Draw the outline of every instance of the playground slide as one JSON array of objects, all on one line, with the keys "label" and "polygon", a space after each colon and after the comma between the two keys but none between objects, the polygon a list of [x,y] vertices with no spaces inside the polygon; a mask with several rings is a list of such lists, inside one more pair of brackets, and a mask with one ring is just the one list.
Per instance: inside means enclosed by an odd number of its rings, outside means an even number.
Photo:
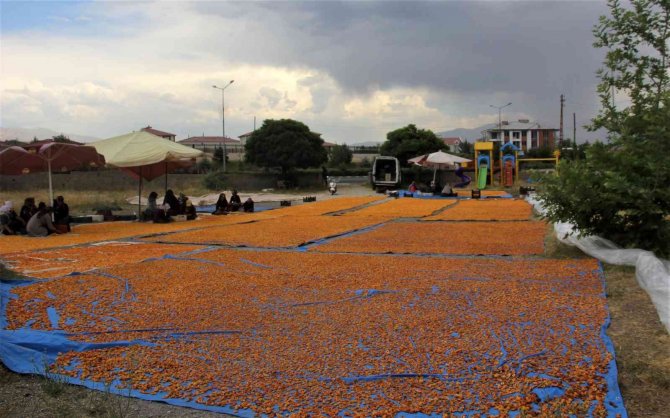
[{"label": "playground slide", "polygon": [[488,166],[486,165],[481,165],[479,168],[479,172],[478,174],[479,176],[477,184],[479,189],[485,189],[486,187],[488,172]]}]

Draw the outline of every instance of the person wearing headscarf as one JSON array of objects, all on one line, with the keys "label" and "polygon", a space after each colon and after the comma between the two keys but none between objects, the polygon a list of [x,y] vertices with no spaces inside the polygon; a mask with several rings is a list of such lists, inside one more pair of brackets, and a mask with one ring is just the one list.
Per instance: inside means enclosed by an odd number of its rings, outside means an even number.
[{"label": "person wearing headscarf", "polygon": [[13,201],[6,201],[4,205],[0,206],[0,232],[7,235],[12,235],[21,234],[25,233],[25,222],[18,216],[13,207]]},{"label": "person wearing headscarf", "polygon": [[195,207],[190,200],[191,199],[186,199],[186,200],[184,204],[184,215],[186,215],[186,219],[189,220],[193,220],[197,218],[196,208]]},{"label": "person wearing headscarf", "polygon": [[50,234],[59,234],[58,230],[54,226],[51,219],[51,208],[48,208],[44,202],[40,202],[38,206],[38,210],[30,219],[26,227],[27,232],[29,236],[38,237],[44,237]]},{"label": "person wearing headscarf", "polygon": [[242,207],[244,212],[248,212],[249,213],[254,212],[254,202],[250,196],[243,204]]},{"label": "person wearing headscarf", "polygon": [[64,225],[67,227],[67,231],[70,232],[71,230],[70,224],[71,220],[69,213],[69,206],[65,202],[63,196],[58,196],[54,202],[54,224],[59,225]]},{"label": "person wearing headscarf", "polygon": [[168,216],[174,216],[180,214],[181,210],[180,204],[178,199],[172,190],[168,189],[166,192],[163,202],[163,205],[169,205],[169,208],[167,212]]},{"label": "person wearing headscarf", "polygon": [[227,201],[225,193],[221,193],[217,201],[215,207],[215,211],[211,214],[216,215],[223,215],[227,214],[228,210],[228,201]]},{"label": "person wearing headscarf", "polygon": [[20,211],[20,216],[26,225],[31,217],[37,212],[37,208],[35,204],[35,200],[34,197],[29,197],[24,200],[24,203]]},{"label": "person wearing headscarf", "polygon": [[242,204],[240,196],[238,194],[237,190],[233,190],[232,193],[230,200],[230,210],[234,212],[238,211],[240,208]]},{"label": "person wearing headscarf", "polygon": [[144,220],[148,221],[150,220],[156,223],[165,223],[169,221],[169,218],[166,211],[167,205],[158,205],[157,200],[158,194],[154,191],[149,194],[147,207],[144,212]]}]

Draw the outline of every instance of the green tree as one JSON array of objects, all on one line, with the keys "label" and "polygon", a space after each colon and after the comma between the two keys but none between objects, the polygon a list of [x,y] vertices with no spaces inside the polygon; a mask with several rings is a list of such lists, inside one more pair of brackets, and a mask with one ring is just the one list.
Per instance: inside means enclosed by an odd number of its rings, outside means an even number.
[{"label": "green tree", "polygon": [[288,173],[297,168],[318,167],[327,161],[327,153],[323,145],[323,141],[318,134],[311,132],[308,126],[298,121],[289,119],[273,120],[268,119],[264,121],[260,129],[256,130],[245,144],[245,158],[247,162],[263,167],[279,167],[282,172],[282,177],[286,179]]},{"label": "green tree", "polygon": [[[601,111],[593,121],[590,129],[607,128],[611,140],[608,144],[596,143],[585,148],[585,159],[561,162],[559,177],[547,179],[546,189],[540,197],[548,210],[548,218],[553,221],[573,222],[583,234],[597,234],[629,247],[638,247],[656,252],[663,256],[670,255],[670,229],[668,220],[670,213],[670,97],[668,70],[668,43],[670,39],[670,0],[631,0],[631,7],[623,7],[619,0],[609,0],[610,16],[602,16],[594,29],[595,47],[607,49],[603,68],[598,73],[600,80],[598,91],[601,101]],[[615,102],[614,94],[627,97],[629,105],[624,107]]]},{"label": "green tree", "polygon": [[405,127],[392,131],[387,134],[387,140],[381,145],[380,152],[382,155],[395,157],[399,159],[401,164],[405,166],[409,166],[408,160],[419,155],[435,152],[443,149],[447,146],[430,130],[418,129],[413,123]]},{"label": "green tree", "polygon": [[54,142],[60,142],[64,143],[71,142],[70,138],[62,134],[58,134],[60,135],[53,136],[53,138],[52,138]]},{"label": "green tree", "polygon": [[345,144],[341,145],[336,145],[332,147],[330,154],[330,160],[329,162],[331,166],[345,166],[351,163],[353,157],[353,153],[349,147]]},{"label": "green tree", "polygon": [[212,161],[212,169],[213,167],[216,171],[217,170],[221,169],[223,165],[224,151],[222,147],[216,147],[213,154]]},{"label": "green tree", "polygon": [[459,153],[463,155],[473,156],[474,154],[474,144],[469,142],[467,141],[469,140],[465,140],[459,144]]}]

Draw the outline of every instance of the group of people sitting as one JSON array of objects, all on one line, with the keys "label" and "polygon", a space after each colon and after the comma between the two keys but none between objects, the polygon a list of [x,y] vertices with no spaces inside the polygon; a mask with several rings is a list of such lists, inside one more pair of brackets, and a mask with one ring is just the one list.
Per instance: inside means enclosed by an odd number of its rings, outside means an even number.
[{"label": "group of people sitting", "polygon": [[13,201],[6,201],[0,208],[0,233],[7,235],[25,235],[38,237],[69,232],[71,220],[69,213],[69,207],[65,201],[63,196],[58,196],[53,202],[53,206],[47,206],[44,202],[40,202],[37,206],[33,197],[26,198],[18,214],[14,209]]},{"label": "group of people sitting", "polygon": [[166,223],[171,221],[173,216],[181,215],[185,215],[187,220],[193,220],[197,218],[196,209],[188,197],[181,193],[178,198],[171,189],[167,189],[163,202],[160,206],[157,202],[158,194],[155,192],[151,192],[148,197],[148,203],[143,215],[143,221],[152,221],[155,223]]},{"label": "group of people sitting", "polygon": [[211,214],[216,215],[225,215],[231,212],[236,212],[241,210],[244,212],[254,212],[254,201],[249,197],[243,204],[240,197],[238,194],[237,190],[233,190],[229,202],[227,199],[225,193],[221,193],[216,203],[214,212]]},{"label": "group of people sitting", "polygon": [[[458,195],[453,191],[452,186],[448,183],[442,188],[437,181],[433,180],[430,184],[430,192],[434,195],[438,195],[444,197],[454,197]],[[419,191],[419,189],[414,181],[408,187],[408,192],[413,193]]]}]

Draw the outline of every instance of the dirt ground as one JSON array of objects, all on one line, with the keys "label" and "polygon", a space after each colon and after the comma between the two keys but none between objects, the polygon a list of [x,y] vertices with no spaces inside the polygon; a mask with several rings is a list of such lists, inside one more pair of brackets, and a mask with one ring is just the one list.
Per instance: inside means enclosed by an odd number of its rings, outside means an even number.
[{"label": "dirt ground", "polygon": [[[637,285],[634,269],[605,265],[604,269],[606,278],[606,289],[611,318],[611,324],[608,333],[614,344],[618,370],[619,384],[628,413],[630,417],[667,417],[670,410],[670,336],[660,322],[654,307],[646,293]],[[158,402],[143,401],[70,385],[39,376],[15,374],[0,364],[0,417],[33,417],[37,418],[58,417],[210,417],[226,415],[173,406]],[[548,257],[572,258],[585,256],[580,251],[561,244],[548,235],[546,246]]]}]

